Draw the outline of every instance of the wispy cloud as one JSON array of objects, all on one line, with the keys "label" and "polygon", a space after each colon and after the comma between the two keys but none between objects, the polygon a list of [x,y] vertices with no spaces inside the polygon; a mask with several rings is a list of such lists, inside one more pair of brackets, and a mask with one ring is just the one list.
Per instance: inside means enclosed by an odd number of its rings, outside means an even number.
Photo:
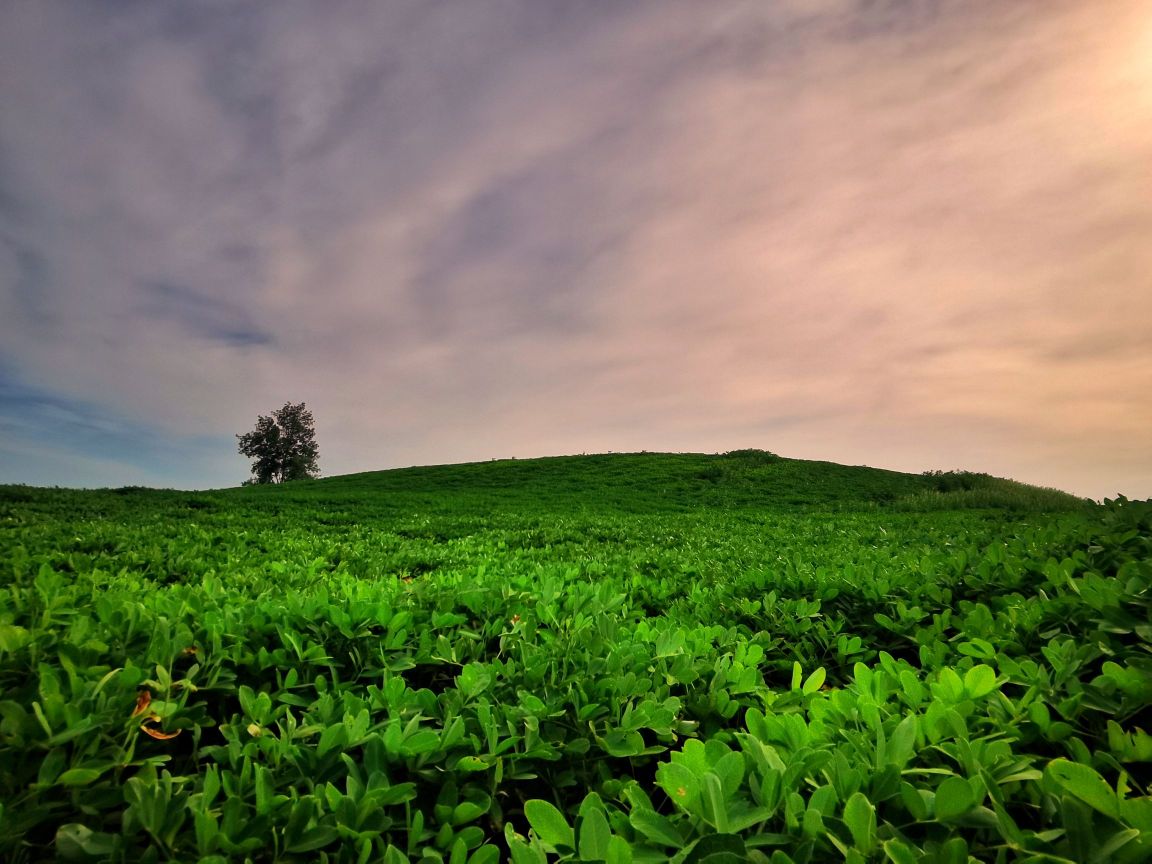
[{"label": "wispy cloud", "polygon": [[44,307],[44,294],[51,290],[50,274],[46,257],[31,245],[22,243],[10,237],[0,236],[0,279],[10,287],[10,296],[14,307],[13,312],[29,323],[42,326],[48,323],[48,317]]},{"label": "wispy cloud", "polygon": [[272,334],[253,323],[251,315],[234,302],[209,296],[184,286],[161,281],[148,281],[140,286],[143,299],[138,308],[142,315],[153,320],[173,322],[188,333],[236,347],[271,345],[273,341]]}]

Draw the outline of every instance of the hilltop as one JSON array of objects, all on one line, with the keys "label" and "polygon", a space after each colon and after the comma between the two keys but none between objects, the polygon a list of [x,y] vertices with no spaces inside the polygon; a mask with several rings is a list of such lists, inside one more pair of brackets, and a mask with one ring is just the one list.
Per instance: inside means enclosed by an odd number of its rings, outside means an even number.
[{"label": "hilltop", "polygon": [[[1066,493],[972,472],[940,472],[913,474],[862,466],[784,458],[762,450],[739,450],[721,454],[622,453],[518,459],[404,468],[337,476],[286,485],[282,493],[332,499],[383,496],[399,502],[436,507],[450,495],[454,507],[525,507],[553,510],[604,508],[625,512],[676,512],[705,508],[878,507],[919,510],[981,507],[1023,510],[1065,510],[1083,507],[1084,501]],[[268,488],[246,487],[241,494],[268,495]]]},{"label": "hilltop", "polygon": [[[687,512],[704,509],[887,508],[912,511],[981,508],[1039,511],[1074,510],[1087,502],[1059,490],[1037,487],[979,473],[955,471],[912,474],[863,466],[785,458],[762,450],[741,450],[720,454],[621,453],[533,458],[401,468],[327,477],[275,486],[255,486],[198,492],[182,492],[131,487],[82,493],[92,500],[113,494],[120,498],[163,496],[188,497],[194,506],[239,499],[266,505],[275,500],[309,500],[372,510],[482,512],[493,509],[568,512],[594,509],[627,513]],[[71,495],[75,491],[21,486],[0,486],[0,501],[42,504],[59,495]]]}]

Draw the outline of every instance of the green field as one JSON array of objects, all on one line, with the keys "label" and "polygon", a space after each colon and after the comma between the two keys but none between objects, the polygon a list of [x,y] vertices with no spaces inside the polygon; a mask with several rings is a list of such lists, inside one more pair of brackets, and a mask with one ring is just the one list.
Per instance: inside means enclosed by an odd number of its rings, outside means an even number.
[{"label": "green field", "polygon": [[1152,502],[1094,503],[977,474],[910,475],[740,451],[722,456],[637,454],[522,460],[410,469],[210,492],[0,488],[0,861],[24,861],[630,862],[1149,862],[1152,854]]}]

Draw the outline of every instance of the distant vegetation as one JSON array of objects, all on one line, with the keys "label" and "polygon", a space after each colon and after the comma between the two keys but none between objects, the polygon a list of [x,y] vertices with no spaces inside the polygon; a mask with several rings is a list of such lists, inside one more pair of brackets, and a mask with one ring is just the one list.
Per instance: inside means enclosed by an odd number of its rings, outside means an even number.
[{"label": "distant vegetation", "polygon": [[253,430],[237,437],[239,453],[251,459],[251,477],[244,485],[266,485],[312,478],[318,475],[318,446],[316,441],[313,415],[303,402],[298,404],[287,403],[267,416],[260,415]]},{"label": "distant vegetation", "polygon": [[1144,862],[1152,859],[1152,503],[1118,500],[1104,506],[978,474],[917,475],[795,460],[749,449],[720,455],[625,454],[435,466],[198,493],[128,488],[90,492],[0,486],[0,861],[440,863],[637,862],[800,864],[807,862]]},{"label": "distant vegetation", "polygon": [[409,468],[325,478],[289,494],[328,496],[339,490],[360,494],[374,491],[399,503],[410,501],[434,507],[442,494],[452,494],[452,506],[524,506],[530,501],[539,506],[566,510],[590,508],[622,512],[691,511],[706,508],[825,506],[851,509],[897,506],[906,510],[984,507],[1022,510],[1061,511],[1082,509],[1088,502],[1065,493],[968,472],[937,472],[915,475],[887,470],[784,458],[763,450],[744,449],[719,455],[638,453],[497,460],[487,462]]},{"label": "distant vegetation", "polygon": [[1083,509],[1091,504],[1090,500],[1077,498],[1057,489],[1034,486],[981,473],[962,471],[936,471],[925,472],[924,476],[930,481],[931,488],[896,502],[901,509],[926,511],[965,508],[1001,508],[1019,511],[1051,511]]}]

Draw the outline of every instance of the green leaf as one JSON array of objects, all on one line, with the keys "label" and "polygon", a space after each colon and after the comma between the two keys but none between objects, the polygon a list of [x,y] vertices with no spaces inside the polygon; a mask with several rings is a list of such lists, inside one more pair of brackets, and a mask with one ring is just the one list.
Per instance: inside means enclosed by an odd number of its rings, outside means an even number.
[{"label": "green leaf", "polygon": [[773,814],[773,810],[763,806],[746,809],[741,809],[729,813],[729,830],[735,833],[743,832],[754,825],[769,820]]},{"label": "green leaf", "polygon": [[1120,819],[1120,805],[1116,793],[1098,773],[1090,767],[1061,758],[1048,763],[1047,770],[1051,777],[1066,791],[1099,812],[1116,819]]},{"label": "green leaf", "polygon": [[486,665],[481,663],[468,663],[461,669],[461,673],[456,678],[457,687],[466,698],[473,698],[486,690],[491,683],[492,677],[491,673]]},{"label": "green leaf", "polygon": [[921,790],[906,782],[902,782],[900,788],[901,799],[912,818],[918,821],[922,821],[928,819],[928,810],[925,797],[932,793]]},{"label": "green leaf", "polygon": [[603,811],[599,809],[591,809],[580,822],[577,848],[579,856],[583,859],[604,860],[607,856],[611,834],[606,817]]},{"label": "green leaf", "polygon": [[456,763],[456,769],[463,772],[478,772],[488,770],[491,766],[490,762],[480,756],[462,756]]},{"label": "green leaf", "polygon": [[575,848],[574,832],[562,813],[551,803],[538,799],[531,799],[524,806],[524,812],[527,819],[539,838],[545,843],[555,847],[564,846],[570,848]]},{"label": "green leaf", "polygon": [[1079,862],[1089,861],[1097,844],[1096,833],[1093,823],[1093,813],[1091,808],[1072,795],[1065,795],[1060,798],[1060,816],[1073,859]]},{"label": "green leaf", "polygon": [[826,670],[821,666],[808,676],[803,685],[802,692],[807,695],[817,692],[823,685],[826,679]]},{"label": "green leaf", "polygon": [[897,726],[888,742],[887,753],[887,763],[902,769],[914,753],[919,723],[916,714],[908,714]]},{"label": "green leaf", "polygon": [[632,864],[633,859],[633,855],[631,847],[627,841],[622,837],[618,836],[613,836],[610,838],[608,850],[605,860],[606,864]]},{"label": "green leaf", "polygon": [[989,694],[997,688],[996,675],[993,669],[986,665],[981,664],[971,667],[964,676],[964,688],[970,698],[977,699]]},{"label": "green leaf", "polygon": [[642,735],[637,731],[612,730],[603,739],[604,750],[612,756],[620,758],[626,758],[639,755],[645,751],[645,743]]},{"label": "green leaf", "polygon": [[488,811],[490,803],[482,805],[469,801],[465,801],[457,805],[453,810],[450,821],[453,826],[459,826],[475,820]]},{"label": "green leaf", "polygon": [[322,825],[313,828],[302,833],[298,840],[288,847],[287,851],[294,853],[302,853],[314,851],[332,843],[340,837],[339,832],[334,826]]},{"label": "green leaf", "polygon": [[96,769],[74,768],[62,773],[55,781],[58,785],[67,786],[86,786],[90,784],[100,777],[103,771]]},{"label": "green leaf", "polygon": [[155,836],[162,831],[165,811],[167,806],[167,798],[156,781],[154,774],[150,777],[144,776],[142,774],[129,779],[123,788],[124,798],[144,828]]},{"label": "green leaf", "polygon": [[513,864],[547,864],[547,857],[544,852],[537,847],[531,846],[519,839],[513,838],[508,843]]},{"label": "green leaf", "polygon": [[1051,724],[1050,712],[1046,705],[1042,702],[1033,702],[1028,708],[1029,719],[1034,723],[1042,730],[1047,730]]},{"label": "green leaf", "polygon": [[91,858],[103,858],[113,854],[115,839],[113,835],[94,831],[79,823],[69,823],[60,826],[56,832],[55,845],[58,856],[69,861],[85,861]]},{"label": "green leaf", "polygon": [[956,776],[950,776],[943,781],[936,791],[935,796],[935,814],[937,819],[943,821],[955,819],[965,814],[976,806],[977,802],[971,786],[966,779]]},{"label": "green leaf", "polygon": [[582,818],[593,810],[605,811],[603,801],[598,793],[592,791],[587,794],[581,803],[577,815],[578,819]]},{"label": "green leaf", "polygon": [[706,816],[707,821],[720,833],[725,834],[729,831],[726,801],[721,780],[714,772],[708,772],[703,779],[703,789],[708,812]]},{"label": "green leaf", "polygon": [[[284,836],[286,845],[290,846],[298,840],[315,814],[316,806],[314,800],[310,796],[294,801],[290,809],[284,828]],[[211,802],[205,802],[202,797],[197,815],[202,815],[208,812],[208,806]]]},{"label": "green leaf", "polygon": [[726,798],[730,798],[735,795],[741,784],[744,774],[745,763],[743,753],[732,751],[725,754],[715,761],[711,770],[720,778],[723,791]]},{"label": "green leaf", "polygon": [[656,779],[658,784],[674,803],[688,812],[693,812],[700,795],[700,783],[690,769],[680,763],[663,763],[658,766]]},{"label": "green leaf", "polygon": [[[201,852],[217,848],[220,831],[219,821],[215,815],[205,810],[199,810],[193,814],[194,830],[197,845]],[[291,840],[288,839],[288,833],[286,829],[285,835],[287,845],[294,840],[299,832],[297,829],[292,835]]]},{"label": "green leaf", "polygon": [[939,698],[948,703],[956,703],[962,701],[965,695],[963,681],[953,669],[945,667],[938,672],[937,681],[931,687],[932,691]]},{"label": "green leaf", "polygon": [[1129,828],[1117,832],[1096,851],[1096,855],[1098,859],[1103,861],[1107,859],[1121,848],[1140,836],[1141,832],[1135,828]]},{"label": "green leaf", "polygon": [[669,819],[653,811],[641,809],[633,809],[629,816],[629,821],[633,828],[647,839],[659,845],[680,849],[684,844],[684,839]]},{"label": "green leaf", "polygon": [[436,752],[440,747],[439,735],[432,730],[424,729],[407,736],[404,740],[401,750],[402,755],[413,756]]},{"label": "green leaf", "polygon": [[995,657],[996,653],[995,648],[992,644],[985,640],[977,638],[973,638],[970,642],[961,643],[956,646],[958,652],[965,655],[975,657],[981,659],[991,659]]},{"label": "green leaf", "polygon": [[845,805],[843,817],[845,823],[851,833],[855,847],[862,852],[869,853],[875,844],[876,822],[875,807],[862,792],[856,792],[848,800]]},{"label": "green leaf", "polygon": [[1152,834],[1152,797],[1145,796],[1140,798],[1131,798],[1124,800],[1121,804],[1121,812],[1125,823],[1138,828],[1143,832]]},{"label": "green leaf", "polygon": [[935,860],[939,864],[968,864],[970,856],[966,840],[962,837],[953,837],[942,845],[937,853]]},{"label": "green leaf", "polygon": [[804,836],[810,839],[815,839],[824,833],[825,829],[821,811],[810,806],[804,813],[801,822],[801,829]]},{"label": "green leaf", "polygon": [[0,624],[0,651],[15,653],[31,641],[32,637],[26,628],[19,626],[7,624]]},{"label": "green leaf", "polygon": [[471,853],[468,859],[468,864],[496,864],[500,859],[500,851],[498,847],[487,842]]},{"label": "green leaf", "polygon": [[895,864],[916,864],[920,860],[918,855],[914,849],[907,844],[899,840],[893,839],[886,841],[883,845],[884,851],[889,860]]},{"label": "green leaf", "polygon": [[275,810],[278,803],[283,796],[275,796],[271,773],[268,769],[261,765],[257,764],[254,769],[254,777],[255,805],[256,813],[261,816],[269,815]]}]

